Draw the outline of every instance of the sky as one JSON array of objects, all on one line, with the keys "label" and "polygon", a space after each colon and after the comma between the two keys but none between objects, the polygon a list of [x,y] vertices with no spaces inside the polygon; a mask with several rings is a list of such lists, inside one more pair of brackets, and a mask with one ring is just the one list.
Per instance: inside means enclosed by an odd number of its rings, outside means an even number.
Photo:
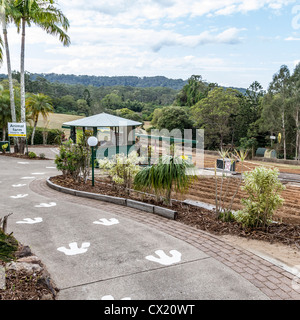
[{"label": "sky", "polygon": [[[163,76],[173,79],[187,79],[192,75],[201,75],[203,80],[225,86],[248,88],[252,82],[259,81],[266,91],[274,75],[282,65],[287,65],[291,72],[300,61],[300,1],[294,0],[58,0],[56,4],[70,21],[68,33],[71,39],[71,45],[65,48],[56,37],[49,35],[34,25],[26,30],[25,70],[32,73],[49,73],[102,76]],[[20,37],[14,25],[8,25],[8,36],[13,71],[20,71]],[[6,64],[4,60],[0,73],[7,73]]]}]

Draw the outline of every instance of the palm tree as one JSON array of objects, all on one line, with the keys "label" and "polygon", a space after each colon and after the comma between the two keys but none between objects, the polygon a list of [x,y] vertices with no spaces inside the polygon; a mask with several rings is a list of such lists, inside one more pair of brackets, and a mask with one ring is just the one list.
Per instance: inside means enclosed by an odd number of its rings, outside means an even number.
[{"label": "palm tree", "polygon": [[158,201],[161,193],[165,196],[165,200],[168,205],[172,205],[171,196],[172,191],[178,192],[184,194],[192,183],[196,176],[196,171],[194,171],[194,166],[187,160],[183,157],[171,156],[165,155],[159,159],[158,163],[151,166],[145,168],[136,174],[134,181],[134,189],[142,191],[154,191],[154,192]]},{"label": "palm tree", "polygon": [[59,36],[59,40],[63,43],[64,46],[69,46],[70,42],[70,38],[66,33],[69,27],[69,21],[63,14],[60,9],[56,8],[53,0],[14,0],[15,8],[17,8],[20,14],[15,20],[19,33],[21,30],[21,53],[20,76],[21,98],[21,122],[26,122],[25,89],[25,31],[26,25],[30,27],[32,23],[40,27],[49,34]]},{"label": "palm tree", "polygon": [[[13,122],[17,122],[16,109],[14,94],[13,80],[12,76],[10,56],[7,33],[7,24],[13,21],[14,17],[18,16],[18,11],[14,7],[14,0],[0,0],[0,16],[2,27],[4,42],[6,57],[9,86],[10,99],[10,103],[11,121]],[[18,152],[18,139],[14,137],[14,152]],[[0,54],[1,64],[2,62],[2,40],[1,38]]]},{"label": "palm tree", "polygon": [[28,98],[26,102],[26,108],[28,112],[30,118],[33,120],[34,124],[33,131],[31,137],[31,145],[35,144],[34,143],[34,139],[36,127],[38,122],[39,116],[41,114],[45,120],[47,119],[49,112],[53,112],[53,107],[51,103],[52,103],[50,97],[43,94],[33,94],[28,96]]},{"label": "palm tree", "polygon": [[10,92],[7,90],[5,90],[1,92],[0,97],[0,126],[2,129],[2,141],[5,141],[6,133],[7,122],[11,121],[10,99]]},{"label": "palm tree", "polygon": [[[14,16],[18,13],[15,9],[14,11],[13,3],[14,2],[10,1],[1,0],[0,5],[0,11],[2,27],[4,40],[5,50],[6,52],[7,68],[9,84],[10,98],[11,113],[12,121],[16,123],[16,114],[14,96],[13,83],[11,67],[10,56],[8,41],[7,32],[7,23],[11,21],[13,16]],[[2,61],[2,51],[1,53],[1,63]]]}]

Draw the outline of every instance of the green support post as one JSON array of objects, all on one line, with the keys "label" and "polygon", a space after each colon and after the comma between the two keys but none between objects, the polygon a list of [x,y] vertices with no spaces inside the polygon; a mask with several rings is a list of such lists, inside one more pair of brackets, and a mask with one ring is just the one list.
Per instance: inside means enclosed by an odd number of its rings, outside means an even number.
[{"label": "green support post", "polygon": [[92,186],[94,186],[94,169],[95,157],[94,152],[94,148],[92,145],[91,149],[92,147]]},{"label": "green support post", "polygon": [[93,136],[97,137],[98,129],[97,127],[93,127]]}]

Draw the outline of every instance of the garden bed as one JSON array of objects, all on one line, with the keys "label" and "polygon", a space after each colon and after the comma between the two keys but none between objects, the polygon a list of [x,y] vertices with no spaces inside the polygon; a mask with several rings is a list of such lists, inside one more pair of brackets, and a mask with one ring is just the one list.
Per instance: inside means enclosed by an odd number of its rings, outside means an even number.
[{"label": "garden bed", "polygon": [[272,243],[276,242],[288,245],[296,245],[300,250],[300,225],[298,224],[281,223],[279,222],[271,224],[266,230],[260,229],[246,229],[236,222],[224,222],[215,218],[215,212],[192,205],[183,203],[182,201],[173,201],[171,206],[166,205],[161,201],[157,202],[154,196],[133,191],[129,192],[121,188],[112,185],[106,181],[100,180],[95,180],[95,186],[92,186],[91,180],[86,183],[75,183],[71,177],[64,178],[62,175],[50,178],[52,183],[56,184],[63,187],[80,191],[89,192],[93,193],[126,198],[151,204],[164,207],[172,210],[177,211],[177,221],[217,235],[234,235],[251,239],[262,240]]},{"label": "garden bed", "polygon": [[18,158],[22,159],[33,160],[51,160],[45,157],[41,157],[37,155],[35,156],[37,157],[31,157],[26,154],[10,153],[0,153],[1,156],[5,156]]},{"label": "garden bed", "polygon": [[[5,235],[0,229],[0,237],[1,243],[0,254],[6,254],[7,260],[3,255],[0,261],[0,300],[55,300],[58,290],[52,281],[49,274],[40,260],[35,256],[32,253],[28,246],[24,246],[17,242],[12,235]],[[5,247],[6,242],[12,249],[12,244],[15,248],[8,253]]]}]

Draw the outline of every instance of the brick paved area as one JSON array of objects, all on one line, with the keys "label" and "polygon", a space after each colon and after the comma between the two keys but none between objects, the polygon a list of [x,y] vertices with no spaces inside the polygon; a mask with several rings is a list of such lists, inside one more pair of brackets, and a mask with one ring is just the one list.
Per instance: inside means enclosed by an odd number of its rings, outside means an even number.
[{"label": "brick paved area", "polygon": [[78,197],[62,193],[49,188],[46,184],[46,180],[41,179],[30,182],[30,186],[31,190],[41,195],[54,197],[61,200],[74,202],[89,207],[105,209],[105,207],[112,211],[125,217],[145,224],[186,242],[204,252],[208,255],[234,270],[257,287],[272,300],[300,300],[300,279],[296,282],[298,285],[296,289],[293,289],[293,283],[294,275],[246,250],[237,248],[213,235],[198,229],[188,226],[176,221],[171,220],[149,213],[135,209],[95,200]]}]

